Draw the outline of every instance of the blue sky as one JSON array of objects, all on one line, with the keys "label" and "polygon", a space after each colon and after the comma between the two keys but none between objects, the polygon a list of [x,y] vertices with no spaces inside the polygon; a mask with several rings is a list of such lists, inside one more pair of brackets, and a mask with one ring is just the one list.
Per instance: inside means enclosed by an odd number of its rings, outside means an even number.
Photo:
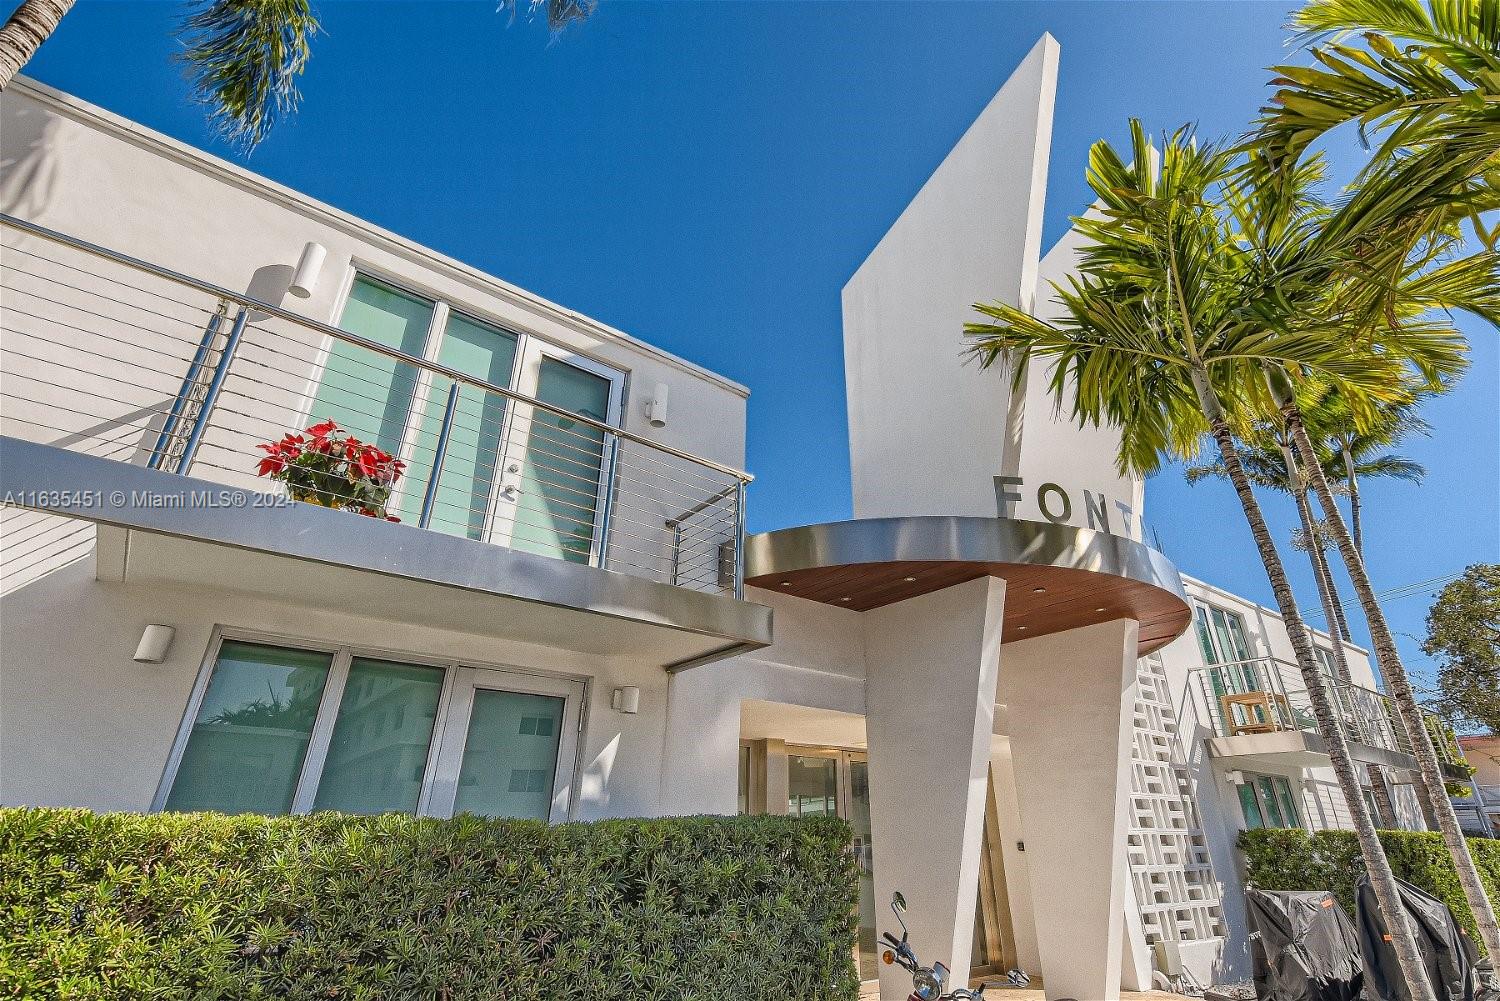
[{"label": "blue sky", "polygon": [[[850,516],[838,290],[1043,30],[1060,40],[1062,55],[1045,231],[1048,245],[1089,198],[1082,173],[1089,144],[1100,136],[1120,140],[1132,114],[1159,130],[1192,120],[1208,136],[1240,132],[1265,97],[1266,66],[1284,57],[1286,3],[713,3],[604,0],[594,18],[550,44],[544,26],[495,15],[492,3],[315,3],[325,27],[302,85],[305,106],[247,158],[215,141],[187,96],[171,33],[182,4],[81,2],[26,70],[31,75],[656,343],[751,386],[749,450],[753,531]],[[1500,553],[1500,353],[1496,333],[1468,320],[1474,367],[1457,390],[1426,410],[1435,434],[1404,449],[1430,469],[1423,486],[1367,484],[1370,573],[1383,590],[1443,576]],[[1268,603],[1270,595],[1237,504],[1226,485],[1188,486],[1171,470],[1150,482],[1147,509],[1167,552],[1184,571]],[[1419,635],[1432,588],[1389,604],[1396,629]],[[1286,552],[1305,606],[1317,605],[1303,556]],[[1267,499],[1282,540],[1294,517],[1287,504]],[[1346,169],[1356,152],[1335,148]]]}]

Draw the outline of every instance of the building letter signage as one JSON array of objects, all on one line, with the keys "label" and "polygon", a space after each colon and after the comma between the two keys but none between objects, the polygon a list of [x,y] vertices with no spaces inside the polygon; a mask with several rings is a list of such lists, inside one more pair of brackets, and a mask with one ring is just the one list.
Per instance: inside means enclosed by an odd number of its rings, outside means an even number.
[{"label": "building letter signage", "polygon": [[[1114,506],[1122,521],[1122,533],[1127,538],[1134,538],[1133,508],[1126,503],[1111,500],[1102,493],[1084,490],[1082,506],[1088,529],[1113,534],[1110,507]],[[1073,516],[1073,501],[1067,490],[1056,482],[1045,482],[1036,490],[1035,499],[1038,510],[1047,521],[1057,524],[1070,522]],[[997,475],[993,477],[998,517],[1007,519],[1015,517],[1016,507],[1024,498],[1022,491],[1023,477]]]}]

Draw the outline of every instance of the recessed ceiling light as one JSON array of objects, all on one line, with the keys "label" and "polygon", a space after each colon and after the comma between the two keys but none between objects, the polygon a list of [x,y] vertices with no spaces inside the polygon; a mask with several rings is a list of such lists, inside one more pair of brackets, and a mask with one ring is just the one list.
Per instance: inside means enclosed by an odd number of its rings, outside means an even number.
[{"label": "recessed ceiling light", "polygon": [[1040,594],[1046,592],[1046,588],[1039,586],[1032,589],[1033,593]]},{"label": "recessed ceiling light", "polygon": [[1017,627],[1018,631],[1023,631],[1029,628],[1025,625],[1020,625],[1018,626]]},{"label": "recessed ceiling light", "polygon": [[903,578],[904,582],[910,583],[914,582],[918,579],[913,576],[908,576]]},{"label": "recessed ceiling light", "polygon": [[781,587],[790,587],[793,582],[785,580],[779,583]]},{"label": "recessed ceiling light", "polygon": [[1104,607],[1099,607],[1095,609],[1095,611],[1101,613],[1106,611],[1107,609]]},{"label": "recessed ceiling light", "polygon": [[849,602],[853,599],[848,596],[839,598],[841,602]]}]

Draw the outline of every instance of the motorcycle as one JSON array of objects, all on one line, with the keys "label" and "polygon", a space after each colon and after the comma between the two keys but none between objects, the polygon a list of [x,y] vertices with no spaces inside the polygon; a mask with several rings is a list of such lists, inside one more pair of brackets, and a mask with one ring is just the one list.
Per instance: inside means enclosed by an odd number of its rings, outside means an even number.
[{"label": "motorcycle", "polygon": [[882,960],[887,965],[899,965],[913,976],[913,988],[906,1001],[981,1001],[987,985],[982,984],[976,989],[960,988],[944,993],[951,975],[947,966],[941,962],[934,962],[930,967],[922,965],[909,944],[909,934],[904,921],[904,914],[907,908],[906,900],[900,892],[893,893],[891,905],[903,933],[899,940],[889,930],[882,934],[883,941],[891,947],[883,951]]}]

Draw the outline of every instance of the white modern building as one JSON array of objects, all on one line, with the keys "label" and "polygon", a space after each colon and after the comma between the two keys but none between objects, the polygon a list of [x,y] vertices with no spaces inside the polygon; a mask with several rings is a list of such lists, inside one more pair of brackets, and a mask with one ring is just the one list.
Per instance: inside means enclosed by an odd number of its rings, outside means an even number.
[{"label": "white modern building", "polygon": [[[1114,434],[1058,419],[1036,372],[1014,394],[1008,379],[961,365],[958,333],[973,301],[999,297],[1047,311],[1049,282],[1068,273],[1075,243],[1040,248],[1058,46],[1043,37],[842,290],[854,519],[744,536],[745,388],[613,329],[43,85],[18,79],[1,98],[0,574],[0,803],[129,810],[469,812],[556,820],[684,813],[837,813],[851,821],[864,870],[859,969],[893,998],[908,992],[873,953],[893,889],[906,894],[918,953],[979,974],[1020,967],[1041,977],[1048,997],[1102,999],[1181,975],[1206,983],[1249,976],[1235,836],[1248,826],[1339,826],[1345,813],[1276,613],[1186,577],[1143,539],[1144,486],[1113,471]],[[262,445],[330,418],[407,463],[390,504],[399,525],[292,500],[256,472]],[[1348,647],[1351,678],[1336,683],[1348,735],[1390,822],[1420,828],[1411,769],[1363,651]]]}]

